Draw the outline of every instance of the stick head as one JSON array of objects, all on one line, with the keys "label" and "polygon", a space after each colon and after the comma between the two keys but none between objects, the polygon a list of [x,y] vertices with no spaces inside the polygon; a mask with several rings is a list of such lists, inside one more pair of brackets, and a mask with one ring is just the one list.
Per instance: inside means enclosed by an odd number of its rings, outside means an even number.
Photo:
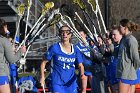
[{"label": "stick head", "polygon": [[42,9],[42,14],[43,14],[47,13],[45,12],[52,8],[54,7],[54,3],[52,2],[48,2],[44,5],[46,6]]},{"label": "stick head", "polygon": [[96,11],[96,1],[94,0],[88,0],[88,2],[91,6],[92,10]]},{"label": "stick head", "polygon": [[32,0],[28,0],[27,3],[27,7],[30,8],[32,4]]},{"label": "stick head", "polygon": [[17,7],[19,17],[20,15],[21,17],[24,13],[25,8],[25,4],[22,4]]},{"label": "stick head", "polygon": [[60,13],[60,11],[59,13],[60,9],[56,9],[51,12],[51,15],[47,15],[49,16],[47,20],[48,21],[52,20],[53,19],[55,15]]},{"label": "stick head", "polygon": [[85,8],[85,4],[80,0],[73,0],[74,4],[77,4],[80,8],[84,10]]},{"label": "stick head", "polygon": [[53,25],[61,20],[61,15],[59,14],[55,14],[53,19],[50,21],[50,25]]}]

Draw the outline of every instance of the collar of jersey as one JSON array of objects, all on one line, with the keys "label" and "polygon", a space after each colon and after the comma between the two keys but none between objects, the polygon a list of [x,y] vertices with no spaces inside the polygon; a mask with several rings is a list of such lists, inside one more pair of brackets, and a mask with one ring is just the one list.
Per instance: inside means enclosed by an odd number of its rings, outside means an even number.
[{"label": "collar of jersey", "polygon": [[68,55],[70,55],[74,53],[73,43],[72,45],[71,43],[72,51],[71,53],[67,53],[67,52],[63,50],[61,43],[59,43],[60,47],[62,52]]}]

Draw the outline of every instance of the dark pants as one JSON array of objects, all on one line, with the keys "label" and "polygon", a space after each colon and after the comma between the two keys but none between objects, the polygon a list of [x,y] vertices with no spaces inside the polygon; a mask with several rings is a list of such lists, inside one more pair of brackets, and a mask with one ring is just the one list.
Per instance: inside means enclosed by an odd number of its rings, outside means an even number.
[{"label": "dark pants", "polygon": [[104,67],[101,66],[103,65],[100,65],[101,71],[94,73],[93,72],[92,84],[91,93],[107,93],[107,86],[105,82],[106,76],[104,71],[105,71]]}]

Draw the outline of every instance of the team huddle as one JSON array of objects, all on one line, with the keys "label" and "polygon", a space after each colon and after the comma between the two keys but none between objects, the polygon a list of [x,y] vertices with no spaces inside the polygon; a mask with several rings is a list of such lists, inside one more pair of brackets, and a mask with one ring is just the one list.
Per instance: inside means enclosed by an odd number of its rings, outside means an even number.
[{"label": "team huddle", "polygon": [[[86,43],[80,41],[75,45],[71,43],[72,34],[72,29],[68,25],[64,25],[59,28],[59,36],[61,41],[51,45],[44,55],[42,55],[43,59],[41,65],[41,75],[40,82],[41,86],[44,86],[45,80],[44,70],[47,63],[50,63],[51,70],[49,71],[51,72],[48,77],[49,78],[48,85],[49,91],[53,93],[76,93],[80,91],[82,93],[86,93],[86,89],[89,82],[91,89],[91,93],[134,93],[136,84],[140,83],[138,75],[140,72],[139,70],[140,62],[138,50],[138,43],[136,39],[131,33],[138,30],[138,25],[132,22],[127,19],[121,19],[119,26],[114,25],[110,30],[109,28],[109,33],[107,33],[103,37],[97,36],[97,42],[94,42],[88,38],[84,30],[80,28],[78,32],[82,38]],[[9,69],[9,64],[18,62],[22,55],[26,50],[24,46],[19,50],[15,52],[11,43],[8,39],[7,34],[8,31],[6,22],[2,19],[0,19],[0,61],[0,93],[10,93]],[[78,74],[75,73],[76,69],[78,69]]]}]

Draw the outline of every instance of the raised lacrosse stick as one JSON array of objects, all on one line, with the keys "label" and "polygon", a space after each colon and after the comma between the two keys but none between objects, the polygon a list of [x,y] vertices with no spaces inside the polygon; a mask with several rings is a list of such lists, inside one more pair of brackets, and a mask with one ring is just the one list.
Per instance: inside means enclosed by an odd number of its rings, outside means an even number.
[{"label": "raised lacrosse stick", "polygon": [[[15,33],[14,40],[15,41],[18,33],[19,31],[20,22],[23,16],[25,9],[25,4],[20,4],[22,5],[19,5],[17,9],[19,17],[18,22],[17,28]],[[15,45],[15,42],[14,43]]]},{"label": "raised lacrosse stick", "polygon": [[[89,23],[89,21],[87,20],[87,17],[88,17],[92,24],[89,24],[89,26],[92,25],[94,29],[94,36],[99,36],[97,35],[97,32],[98,31],[96,26],[93,20],[87,11],[86,11],[86,7],[85,4],[81,0],[73,0],[74,4],[77,4],[80,8],[81,9],[84,15],[84,17],[86,17],[87,23]],[[90,35],[89,36],[91,37],[92,35],[89,33]],[[97,37],[95,37],[97,42]],[[91,29],[92,27],[90,27]],[[93,39],[92,37],[91,39]],[[86,17],[86,16],[88,16]],[[87,28],[86,28],[87,29]]]},{"label": "raised lacrosse stick", "polygon": [[[27,8],[27,12],[26,23],[25,30],[25,34],[24,38],[26,38],[27,30],[28,26],[28,22],[29,18],[30,10],[32,4],[32,0],[28,0]],[[24,44],[25,46],[25,43]]]},{"label": "raised lacrosse stick", "polygon": [[[92,9],[94,12],[97,18],[98,18],[98,17],[97,13],[99,13],[102,23],[105,33],[107,33],[106,27],[104,22],[100,8],[98,2],[98,0],[88,0],[88,3],[91,5]],[[98,19],[96,20],[100,21]],[[99,22],[98,23],[99,25]]]},{"label": "raised lacrosse stick", "polygon": [[36,26],[39,22],[40,20],[41,22],[41,20],[48,11],[50,9],[53,7],[54,7],[54,3],[52,2],[48,2],[44,5],[46,6],[42,9],[42,14],[41,15],[37,21],[29,32],[21,43],[17,49],[17,52],[21,47],[24,43],[25,43],[27,39],[30,35]]}]

